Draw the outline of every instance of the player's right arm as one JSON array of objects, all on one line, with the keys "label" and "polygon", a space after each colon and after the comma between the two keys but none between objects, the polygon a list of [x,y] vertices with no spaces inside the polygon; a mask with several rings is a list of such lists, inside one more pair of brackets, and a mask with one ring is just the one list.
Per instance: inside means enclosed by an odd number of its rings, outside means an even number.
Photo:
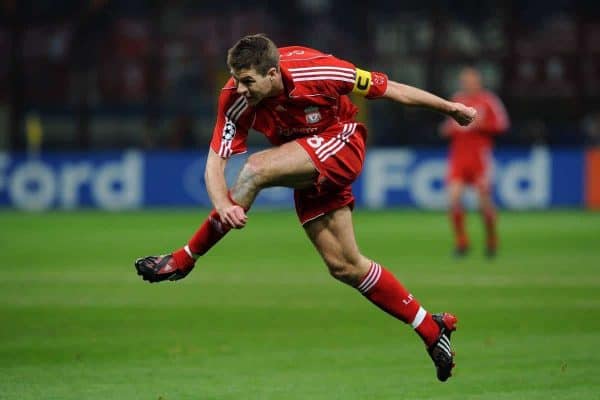
[{"label": "player's right arm", "polygon": [[225,176],[225,169],[229,156],[247,151],[246,140],[250,123],[247,100],[236,93],[234,82],[230,80],[222,90],[218,103],[217,116],[205,169],[205,180],[207,191],[215,209],[221,218],[222,222],[234,228],[243,228],[247,219],[244,209],[231,200]]},{"label": "player's right arm", "polygon": [[455,134],[455,129],[453,128],[454,122],[453,118],[448,117],[440,124],[438,129],[439,133],[442,138],[452,138]]},{"label": "player's right arm", "polygon": [[484,133],[492,135],[500,134],[509,128],[510,122],[506,109],[500,99],[494,94],[490,92],[486,92],[484,99],[485,99],[485,115],[480,124],[480,130]]},{"label": "player's right arm", "polygon": [[225,175],[225,168],[229,159],[220,157],[213,149],[210,148],[206,164],[205,173],[205,182],[208,194],[215,209],[221,218],[222,222],[234,228],[241,228],[245,225],[247,218],[244,209],[230,200]]}]

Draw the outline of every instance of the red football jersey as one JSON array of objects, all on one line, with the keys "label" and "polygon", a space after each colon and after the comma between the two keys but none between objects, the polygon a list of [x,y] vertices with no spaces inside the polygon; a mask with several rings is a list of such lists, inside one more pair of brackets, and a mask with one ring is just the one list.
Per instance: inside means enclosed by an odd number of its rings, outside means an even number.
[{"label": "red football jersey", "polygon": [[369,98],[375,98],[383,95],[387,87],[387,77],[384,73],[363,71],[351,63],[306,47],[294,46],[280,48],[280,67],[285,89],[281,96],[263,99],[257,106],[250,106],[245,97],[237,93],[233,77],[228,81],[222,90],[219,98],[216,122],[210,146],[221,158],[227,158],[234,154],[245,152],[248,132],[253,129],[264,134],[274,146],[302,137],[316,135],[335,124],[341,124],[353,121],[358,110],[347,95],[351,92],[359,93]]},{"label": "red football jersey", "polygon": [[454,96],[452,100],[472,107],[476,109],[478,114],[476,120],[468,126],[461,126],[452,119],[448,119],[445,123],[443,127],[444,132],[448,134],[451,140],[450,153],[450,158],[468,158],[476,155],[488,153],[491,149],[493,144],[493,136],[502,133],[508,129],[509,125],[509,119],[505,109],[501,101],[493,93],[484,90],[474,94],[467,94],[459,93]]}]

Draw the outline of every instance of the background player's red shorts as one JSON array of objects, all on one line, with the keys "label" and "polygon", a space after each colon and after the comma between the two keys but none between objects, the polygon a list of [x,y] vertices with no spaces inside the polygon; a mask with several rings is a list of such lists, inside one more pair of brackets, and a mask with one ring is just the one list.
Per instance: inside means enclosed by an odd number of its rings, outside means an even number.
[{"label": "background player's red shorts", "polygon": [[448,182],[458,181],[473,185],[486,185],[490,180],[491,166],[491,155],[487,152],[482,152],[479,154],[475,154],[468,157],[450,157],[449,166],[447,177]]},{"label": "background player's red shorts", "polygon": [[367,133],[365,125],[354,122],[342,124],[338,124],[317,135],[297,139],[298,143],[307,151],[319,173],[315,186],[305,189],[296,189],[294,195],[297,215],[303,224],[326,213],[343,207],[347,205],[354,207],[354,197],[351,190],[351,185],[361,172],[365,157],[365,145]]}]

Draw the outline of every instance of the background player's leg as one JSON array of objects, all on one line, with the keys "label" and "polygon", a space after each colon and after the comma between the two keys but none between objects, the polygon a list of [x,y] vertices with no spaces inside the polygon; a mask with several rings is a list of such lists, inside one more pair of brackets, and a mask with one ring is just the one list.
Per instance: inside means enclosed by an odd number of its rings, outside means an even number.
[{"label": "background player's leg", "polygon": [[493,200],[491,190],[491,186],[487,180],[477,185],[477,189],[479,198],[480,210],[485,229],[486,239],[486,255],[489,257],[494,257],[496,253],[498,244],[497,229],[497,212]]},{"label": "background player's leg", "polygon": [[448,188],[449,204],[449,219],[454,233],[455,253],[458,256],[464,255],[468,251],[469,241],[465,226],[465,212],[462,203],[462,197],[464,190],[464,184],[462,181],[454,180],[449,182]]},{"label": "background player's leg", "polygon": [[433,319],[431,314],[421,307],[419,303],[394,276],[390,271],[375,262],[368,259],[360,253],[355,239],[352,221],[351,210],[346,206],[309,222],[304,225],[305,231],[325,262],[332,276],[358,290],[373,303],[383,310],[404,322],[412,325],[428,346],[437,340],[440,331],[439,327]]}]

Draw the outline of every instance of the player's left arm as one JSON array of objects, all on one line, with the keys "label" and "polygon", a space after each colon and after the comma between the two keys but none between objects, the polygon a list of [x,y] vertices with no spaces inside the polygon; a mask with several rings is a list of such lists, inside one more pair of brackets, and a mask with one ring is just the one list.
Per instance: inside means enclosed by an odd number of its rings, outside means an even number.
[{"label": "player's left arm", "polygon": [[461,103],[449,101],[424,90],[408,85],[391,80],[384,73],[366,71],[356,67],[354,86],[352,92],[362,95],[369,99],[384,98],[398,102],[404,105],[411,106],[421,107],[436,111],[445,114],[457,121],[457,123],[464,126],[470,124],[475,118],[477,113],[474,108],[468,107]]},{"label": "player's left arm", "polygon": [[485,106],[486,110],[485,115],[479,127],[482,132],[493,135],[502,133],[508,129],[510,125],[508,114],[502,102],[496,95],[489,93],[486,97]]},{"label": "player's left arm", "polygon": [[459,102],[452,102],[424,90],[415,87],[390,80],[388,80],[387,88],[381,97],[398,102],[404,105],[409,106],[421,107],[442,113],[454,119],[459,124],[463,126],[469,125],[477,116],[477,111],[473,108],[465,105]]}]

